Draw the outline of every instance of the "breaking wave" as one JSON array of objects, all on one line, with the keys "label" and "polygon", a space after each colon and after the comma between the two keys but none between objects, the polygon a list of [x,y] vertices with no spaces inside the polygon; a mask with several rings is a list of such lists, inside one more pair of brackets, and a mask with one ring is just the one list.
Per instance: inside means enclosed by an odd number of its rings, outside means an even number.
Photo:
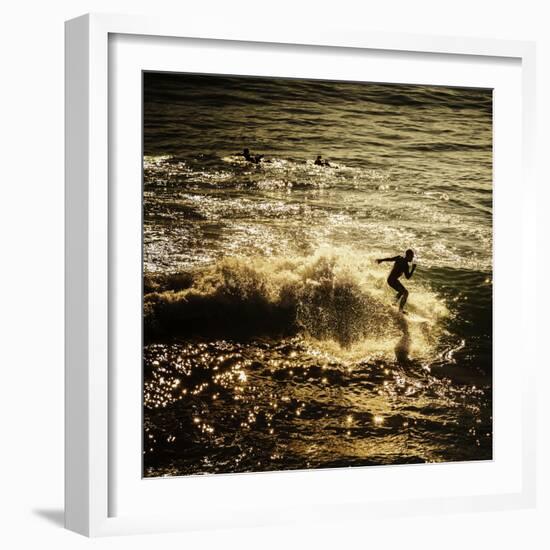
[{"label": "breaking wave", "polygon": [[384,281],[388,271],[377,266],[372,258],[343,253],[321,252],[308,257],[278,258],[226,258],[201,271],[145,277],[144,317],[145,333],[149,339],[173,336],[218,336],[246,339],[262,337],[271,338],[301,334],[323,345],[366,355],[399,354],[406,359],[412,351],[418,358],[431,355],[441,327],[439,322],[449,314],[443,301],[431,291],[411,281],[410,319],[404,318],[393,304],[393,295]]}]

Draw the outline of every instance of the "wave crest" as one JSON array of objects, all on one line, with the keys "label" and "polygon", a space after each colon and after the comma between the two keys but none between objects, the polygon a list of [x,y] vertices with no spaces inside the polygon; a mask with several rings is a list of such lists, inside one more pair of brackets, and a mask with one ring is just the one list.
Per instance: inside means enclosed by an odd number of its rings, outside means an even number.
[{"label": "wave crest", "polygon": [[[237,338],[277,337],[301,334],[320,342],[331,342],[346,350],[358,345],[370,353],[393,352],[397,341],[402,340],[404,331],[403,318],[392,304],[392,294],[385,284],[387,270],[375,265],[373,258],[341,253],[337,254],[322,251],[312,256],[288,258],[226,258],[199,272],[158,276],[146,275],[144,306],[146,340],[169,336],[221,336]],[[445,305],[433,293],[416,283],[411,294],[410,310],[423,316],[422,323],[406,323],[407,339],[411,340],[411,330],[419,329],[414,341],[424,348],[433,342],[439,321],[448,314]]]}]

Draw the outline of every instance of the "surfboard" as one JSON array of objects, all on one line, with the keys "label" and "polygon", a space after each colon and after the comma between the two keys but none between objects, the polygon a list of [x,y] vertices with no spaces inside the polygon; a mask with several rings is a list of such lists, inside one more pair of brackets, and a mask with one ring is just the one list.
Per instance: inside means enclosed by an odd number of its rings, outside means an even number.
[{"label": "surfboard", "polygon": [[409,312],[405,312],[404,316],[405,315],[406,319],[412,322],[423,323],[431,323],[433,322],[429,319],[415,313]]}]

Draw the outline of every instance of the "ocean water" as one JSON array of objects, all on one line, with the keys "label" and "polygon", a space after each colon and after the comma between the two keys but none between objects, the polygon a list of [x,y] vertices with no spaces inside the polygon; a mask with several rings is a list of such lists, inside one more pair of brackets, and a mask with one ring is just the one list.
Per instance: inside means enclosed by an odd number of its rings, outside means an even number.
[{"label": "ocean water", "polygon": [[[144,79],[143,242],[144,300],[144,391],[143,472],[145,477],[492,459],[492,91],[422,86],[146,73]],[[403,253],[413,248],[418,266],[413,278],[403,281],[410,293],[405,316],[400,315],[386,280],[392,265],[374,260]],[[256,165],[237,155],[245,147],[265,157]],[[317,154],[330,162],[329,168],[313,165]]]}]

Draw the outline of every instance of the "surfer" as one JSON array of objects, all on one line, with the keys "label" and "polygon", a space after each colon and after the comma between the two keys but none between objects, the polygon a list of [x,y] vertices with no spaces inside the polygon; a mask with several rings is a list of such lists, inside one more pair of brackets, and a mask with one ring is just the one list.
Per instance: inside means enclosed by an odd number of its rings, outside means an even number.
[{"label": "surfer", "polygon": [[245,159],[246,161],[258,164],[265,155],[255,155],[251,154],[248,148],[244,148],[243,151],[242,155]]},{"label": "surfer", "polygon": [[411,249],[407,249],[404,256],[398,256],[376,260],[378,264],[385,262],[395,262],[387,280],[388,285],[393,289],[397,291],[396,301],[399,301],[399,309],[402,313],[407,300],[409,292],[398,279],[404,274],[407,280],[412,277],[417,265],[413,263],[411,269],[409,269],[409,263],[414,259],[414,253]]},{"label": "surfer", "polygon": [[320,166],[329,167],[331,166],[329,162],[325,160],[322,160],[322,156],[320,155],[319,154],[314,162],[315,165]]}]

